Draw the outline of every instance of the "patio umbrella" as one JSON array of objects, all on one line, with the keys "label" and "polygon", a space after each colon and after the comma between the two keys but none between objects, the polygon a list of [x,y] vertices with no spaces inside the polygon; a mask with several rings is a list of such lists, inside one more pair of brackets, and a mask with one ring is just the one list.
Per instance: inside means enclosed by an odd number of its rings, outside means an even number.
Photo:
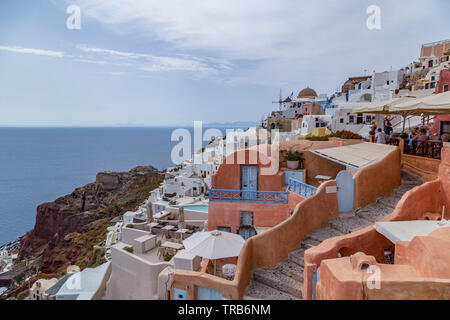
[{"label": "patio umbrella", "polygon": [[446,114],[450,113],[450,92],[446,92],[439,94],[433,94],[433,95],[421,98],[412,99],[393,106],[389,110],[396,113],[406,113],[418,115],[419,114],[425,114],[429,115],[436,114]]},{"label": "patio umbrella", "polygon": [[414,104],[417,101],[425,98],[417,98],[413,96],[403,96],[380,102],[376,102],[372,104],[358,108],[353,109],[353,113],[365,113],[388,114],[396,114],[401,115],[403,119],[402,132],[405,132],[406,120],[410,117],[417,115],[422,115],[424,112],[414,112],[410,110],[408,111],[399,109],[398,106]]},{"label": "patio umbrella", "polygon": [[407,96],[403,97],[393,98],[389,100],[376,102],[362,106],[354,108],[352,109],[353,113],[360,113],[381,114],[390,114],[390,108],[395,105],[401,103],[408,101],[414,98]]},{"label": "patio umbrella", "polygon": [[[241,236],[236,234],[215,230],[213,231],[196,233],[182,242],[188,253],[203,257],[211,260],[215,260],[215,265],[217,259],[232,257],[238,256],[243,245],[244,245],[245,241]],[[214,266],[214,274],[216,268]]]}]

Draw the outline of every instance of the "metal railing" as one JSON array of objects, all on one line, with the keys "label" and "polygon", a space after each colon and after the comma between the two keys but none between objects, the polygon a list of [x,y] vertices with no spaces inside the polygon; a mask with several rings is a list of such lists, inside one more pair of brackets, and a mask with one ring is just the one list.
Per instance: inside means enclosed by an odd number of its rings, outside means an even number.
[{"label": "metal railing", "polygon": [[294,192],[298,194],[303,197],[308,198],[314,196],[317,190],[317,188],[313,186],[309,185],[298,180],[293,178],[289,178],[288,181],[288,186],[287,190],[290,191]]},{"label": "metal railing", "polygon": [[289,193],[287,192],[270,191],[236,190],[211,189],[209,193],[209,200],[212,201],[242,202],[265,203],[282,204],[288,204],[288,199]]},{"label": "metal railing", "polygon": [[441,159],[441,151],[444,144],[440,141],[415,141],[409,142],[404,141],[406,142],[404,148],[404,154],[407,154],[416,156],[429,158],[436,159]]}]

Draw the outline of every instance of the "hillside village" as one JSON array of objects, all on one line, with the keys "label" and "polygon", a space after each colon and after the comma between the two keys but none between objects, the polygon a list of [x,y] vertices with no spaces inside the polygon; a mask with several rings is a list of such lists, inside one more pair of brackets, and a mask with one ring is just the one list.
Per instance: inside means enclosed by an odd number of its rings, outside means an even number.
[{"label": "hillside village", "polygon": [[[344,78],[338,92],[324,94],[307,87],[287,97],[281,95],[274,110],[256,127],[214,138],[207,146],[178,165],[165,171],[162,180],[134,210],[127,211],[110,220],[104,238],[95,248],[101,252],[102,263],[94,268],[70,266],[65,274],[39,279],[27,290],[22,291],[21,299],[38,300],[70,300],[133,299],[165,300],[270,299],[292,300],[309,299],[449,299],[450,279],[450,145],[450,39],[422,45],[419,58],[400,69]],[[11,245],[0,252],[0,295],[8,299],[19,298],[10,294],[27,274],[16,269],[17,245]],[[381,289],[371,289],[366,281],[372,266],[381,272]],[[378,132],[386,133],[380,144]],[[80,286],[72,286],[74,279],[79,279]],[[408,232],[401,232],[406,224]],[[417,134],[422,128],[427,133]]]}]

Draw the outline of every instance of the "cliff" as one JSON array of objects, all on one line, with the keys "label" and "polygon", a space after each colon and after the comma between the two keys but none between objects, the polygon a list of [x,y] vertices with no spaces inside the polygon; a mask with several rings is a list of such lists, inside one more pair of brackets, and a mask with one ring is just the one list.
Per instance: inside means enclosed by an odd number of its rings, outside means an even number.
[{"label": "cliff", "polygon": [[42,262],[40,271],[46,273],[62,273],[68,265],[75,264],[81,267],[92,266],[100,262],[102,254],[93,251],[93,247],[104,240],[107,232],[107,228],[111,219],[129,210],[133,210],[149,196],[149,192],[158,186],[163,180],[164,175],[152,166],[134,168],[128,172],[105,172],[97,174],[96,182],[89,184],[77,189],[70,194],[49,203],[45,203],[38,206],[35,227],[21,239],[21,246],[19,255],[20,259],[34,257],[42,255]]}]

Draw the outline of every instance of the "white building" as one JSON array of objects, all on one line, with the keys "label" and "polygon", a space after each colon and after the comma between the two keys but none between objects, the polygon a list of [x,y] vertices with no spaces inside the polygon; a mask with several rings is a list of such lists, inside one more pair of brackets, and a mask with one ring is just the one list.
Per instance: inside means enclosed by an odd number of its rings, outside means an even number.
[{"label": "white building", "polygon": [[304,136],[311,132],[313,128],[330,127],[332,121],[332,117],[329,115],[307,115],[303,116],[302,122],[300,130],[300,136]]},{"label": "white building", "polygon": [[354,108],[357,108],[369,104],[367,103],[340,103],[335,105],[335,108],[331,108],[327,109],[327,114],[332,117],[330,130],[333,132],[342,131],[350,131],[358,134],[366,138],[369,134],[371,124],[374,120],[376,122],[378,127],[383,126],[383,117],[379,115],[369,114],[358,114],[352,113]]}]

